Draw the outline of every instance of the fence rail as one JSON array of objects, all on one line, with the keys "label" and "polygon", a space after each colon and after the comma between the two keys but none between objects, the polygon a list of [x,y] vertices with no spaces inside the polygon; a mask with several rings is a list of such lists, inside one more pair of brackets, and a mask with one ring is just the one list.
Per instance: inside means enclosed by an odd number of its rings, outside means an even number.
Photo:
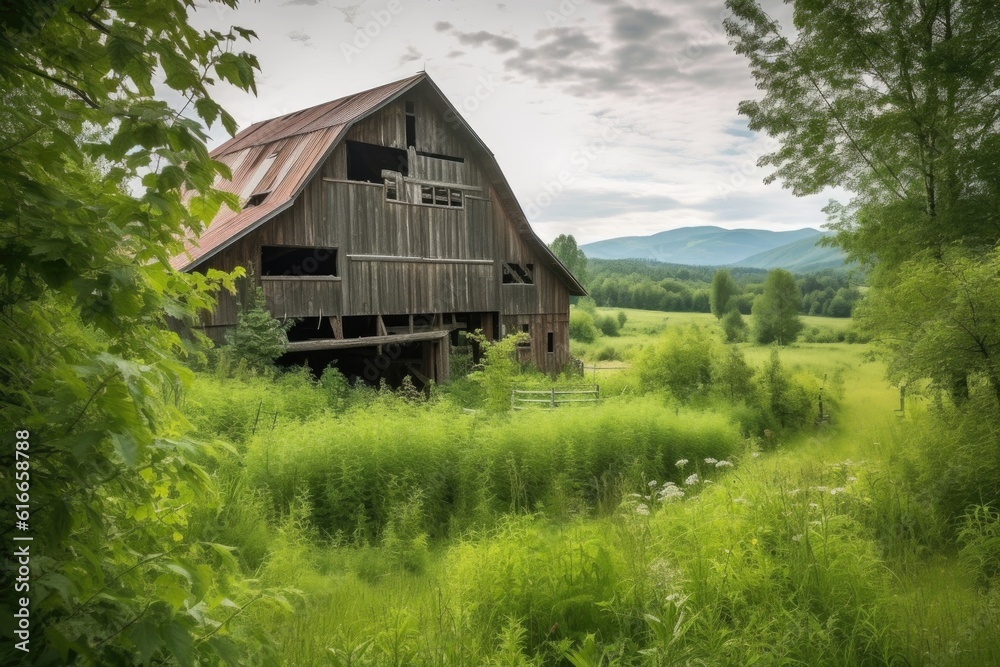
[{"label": "fence rail", "polygon": [[511,397],[511,405],[514,410],[519,410],[536,408],[551,409],[564,405],[579,403],[595,403],[600,401],[600,385],[567,389],[531,390],[512,390]]}]

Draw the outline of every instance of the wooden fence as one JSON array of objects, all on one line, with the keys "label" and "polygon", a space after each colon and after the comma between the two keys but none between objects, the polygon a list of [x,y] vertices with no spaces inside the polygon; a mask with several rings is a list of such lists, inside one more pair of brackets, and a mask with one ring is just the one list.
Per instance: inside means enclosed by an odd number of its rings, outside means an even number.
[{"label": "wooden fence", "polygon": [[566,389],[532,390],[512,390],[511,399],[511,405],[514,410],[533,409],[553,409],[560,406],[570,404],[595,403],[600,401],[600,389],[598,385],[583,387],[578,387]]}]

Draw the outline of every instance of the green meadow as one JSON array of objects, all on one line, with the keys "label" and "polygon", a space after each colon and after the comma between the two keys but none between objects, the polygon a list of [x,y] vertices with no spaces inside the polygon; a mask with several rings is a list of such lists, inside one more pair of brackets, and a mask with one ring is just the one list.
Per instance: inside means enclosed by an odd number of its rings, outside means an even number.
[{"label": "green meadow", "polygon": [[[203,517],[204,538],[233,546],[244,575],[289,599],[290,609],[251,608],[240,618],[244,627],[269,629],[277,662],[292,665],[969,665],[1000,664],[1000,596],[995,585],[998,516],[966,505],[949,515],[943,499],[959,487],[925,491],[935,460],[924,417],[934,402],[908,397],[905,417],[896,412],[900,397],[865,344],[801,343],[784,348],[722,344],[713,316],[628,310],[621,332],[573,350],[600,370],[556,380],[558,385],[599,381],[604,398],[598,406],[512,412],[486,409],[489,385],[545,387],[553,380],[521,370],[482,369],[424,397],[398,391],[347,388],[331,373],[318,382],[302,372],[273,377],[201,372],[182,406],[196,434],[226,450],[213,471],[224,498],[215,514]],[[842,331],[849,321],[805,317],[807,326]],[[601,361],[596,354],[607,344],[622,350],[621,360]],[[823,388],[825,421],[817,419],[819,388]]]}]

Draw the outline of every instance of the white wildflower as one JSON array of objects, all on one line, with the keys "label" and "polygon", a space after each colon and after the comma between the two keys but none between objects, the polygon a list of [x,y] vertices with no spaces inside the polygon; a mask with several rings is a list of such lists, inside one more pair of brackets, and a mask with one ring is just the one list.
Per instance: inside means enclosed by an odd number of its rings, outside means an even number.
[{"label": "white wildflower", "polygon": [[732,502],[742,504],[746,504],[747,502],[746,498],[740,497],[735,497],[737,498],[733,498]]},{"label": "white wildflower", "polygon": [[649,488],[653,488],[657,486],[657,482],[656,480],[652,480],[647,484]]},{"label": "white wildflower", "polygon": [[648,516],[650,512],[648,506],[644,503],[640,503],[636,508],[636,513],[643,516]]},{"label": "white wildflower", "polygon": [[690,486],[697,484],[699,481],[699,477],[697,473],[694,473],[687,477],[685,481],[685,485]]},{"label": "white wildflower", "polygon": [[688,463],[688,459],[680,459],[675,464],[679,469],[683,469]]},{"label": "white wildflower", "polygon": [[828,486],[817,486],[812,489],[820,493],[824,493],[828,490]]},{"label": "white wildflower", "polygon": [[819,509],[819,505],[816,503],[809,503],[809,507],[812,509]]},{"label": "white wildflower", "polygon": [[857,477],[855,476],[849,476],[846,481],[849,483],[852,483],[857,481]]},{"label": "white wildflower", "polygon": [[733,465],[730,461],[726,460],[721,460],[715,463],[715,467],[718,468],[733,467]]},{"label": "white wildflower", "polygon": [[755,451],[751,453],[751,457],[754,458],[758,458],[761,454],[760,452],[756,451]]},{"label": "white wildflower", "polygon": [[846,490],[842,487],[837,487],[830,489],[830,494],[833,495],[837,495],[844,492]]},{"label": "white wildflower", "polygon": [[685,495],[681,489],[671,482],[669,482],[662,488],[658,495],[661,501],[668,501],[681,498]]},{"label": "white wildflower", "polygon": [[717,463],[717,459],[710,457],[704,459],[705,464],[714,465]]},{"label": "white wildflower", "polygon": [[802,539],[803,535],[802,534],[793,535],[791,539],[796,542],[798,542]]}]

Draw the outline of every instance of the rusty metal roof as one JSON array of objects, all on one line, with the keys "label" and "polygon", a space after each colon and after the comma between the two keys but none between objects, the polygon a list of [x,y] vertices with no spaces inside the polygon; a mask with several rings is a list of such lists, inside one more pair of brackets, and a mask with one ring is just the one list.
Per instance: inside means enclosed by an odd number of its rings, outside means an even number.
[{"label": "rusty metal roof", "polygon": [[189,270],[290,207],[354,123],[371,114],[425,80],[452,112],[475,146],[480,149],[485,168],[502,203],[512,217],[519,232],[541,255],[574,295],[586,295],[586,290],[572,274],[534,233],[492,153],[424,71],[417,75],[290,114],[253,124],[210,153],[213,158],[226,164],[232,172],[232,180],[217,180],[215,188],[239,194],[241,204],[248,203],[252,196],[267,193],[260,204],[236,211],[223,207],[200,237],[187,243],[184,252],[170,261],[177,270]]}]

